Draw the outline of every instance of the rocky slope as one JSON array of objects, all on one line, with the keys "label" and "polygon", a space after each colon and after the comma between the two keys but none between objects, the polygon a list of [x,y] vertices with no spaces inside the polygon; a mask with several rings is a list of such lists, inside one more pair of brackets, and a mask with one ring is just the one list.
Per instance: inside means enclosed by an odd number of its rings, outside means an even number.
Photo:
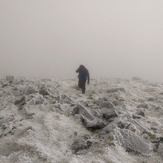
[{"label": "rocky slope", "polygon": [[161,163],[163,160],[163,84],[159,83],[152,83],[136,78],[130,80],[114,79],[92,80],[87,88],[85,96],[81,92],[77,87],[77,80],[64,80],[60,81],[49,79],[36,79],[16,78],[12,76],[7,76],[4,78],[0,79],[0,162],[7,163],[13,162],[18,163],[36,162],[61,163],[86,163],[101,163],[105,162],[112,163]]}]

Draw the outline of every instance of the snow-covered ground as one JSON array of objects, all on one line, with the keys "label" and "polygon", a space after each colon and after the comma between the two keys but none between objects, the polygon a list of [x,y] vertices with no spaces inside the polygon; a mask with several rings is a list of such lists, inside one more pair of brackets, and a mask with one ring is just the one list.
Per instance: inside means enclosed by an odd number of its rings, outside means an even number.
[{"label": "snow-covered ground", "polygon": [[137,78],[131,80],[119,79],[111,79],[91,80],[89,85],[87,85],[86,94],[83,95],[77,87],[77,80],[64,80],[60,81],[51,79],[37,79],[15,78],[10,75],[5,78],[0,79],[0,162],[5,163],[59,163],[149,163],[161,163],[163,160],[163,84],[159,83],[153,83]]}]

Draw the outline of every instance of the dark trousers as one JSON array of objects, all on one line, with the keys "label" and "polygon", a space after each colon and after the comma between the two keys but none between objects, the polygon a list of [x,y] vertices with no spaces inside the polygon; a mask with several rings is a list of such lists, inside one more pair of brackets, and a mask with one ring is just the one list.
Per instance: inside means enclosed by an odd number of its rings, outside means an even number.
[{"label": "dark trousers", "polygon": [[85,92],[85,88],[86,80],[79,80],[78,84],[79,88],[83,89],[82,90],[83,95]]}]

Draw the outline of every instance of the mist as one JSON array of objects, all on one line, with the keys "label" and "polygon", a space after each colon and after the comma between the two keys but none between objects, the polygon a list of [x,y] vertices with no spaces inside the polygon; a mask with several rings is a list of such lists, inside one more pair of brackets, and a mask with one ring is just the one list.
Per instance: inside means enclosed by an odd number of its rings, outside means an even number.
[{"label": "mist", "polygon": [[81,63],[89,70],[91,78],[131,78],[135,76],[148,80],[161,82],[163,69],[162,63],[163,59],[163,0],[122,0],[47,0],[0,0],[0,75],[9,74],[11,75],[50,78],[57,78],[68,79],[77,77],[76,70]]}]

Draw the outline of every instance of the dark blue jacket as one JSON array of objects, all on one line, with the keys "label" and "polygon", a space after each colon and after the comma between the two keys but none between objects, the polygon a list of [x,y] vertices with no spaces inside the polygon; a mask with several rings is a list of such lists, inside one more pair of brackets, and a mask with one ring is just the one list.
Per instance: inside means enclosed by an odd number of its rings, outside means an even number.
[{"label": "dark blue jacket", "polygon": [[76,73],[79,73],[78,77],[80,81],[81,80],[86,80],[87,78],[88,82],[89,82],[90,77],[89,79],[89,72],[86,68],[83,70],[82,71],[79,67],[76,71]]}]

